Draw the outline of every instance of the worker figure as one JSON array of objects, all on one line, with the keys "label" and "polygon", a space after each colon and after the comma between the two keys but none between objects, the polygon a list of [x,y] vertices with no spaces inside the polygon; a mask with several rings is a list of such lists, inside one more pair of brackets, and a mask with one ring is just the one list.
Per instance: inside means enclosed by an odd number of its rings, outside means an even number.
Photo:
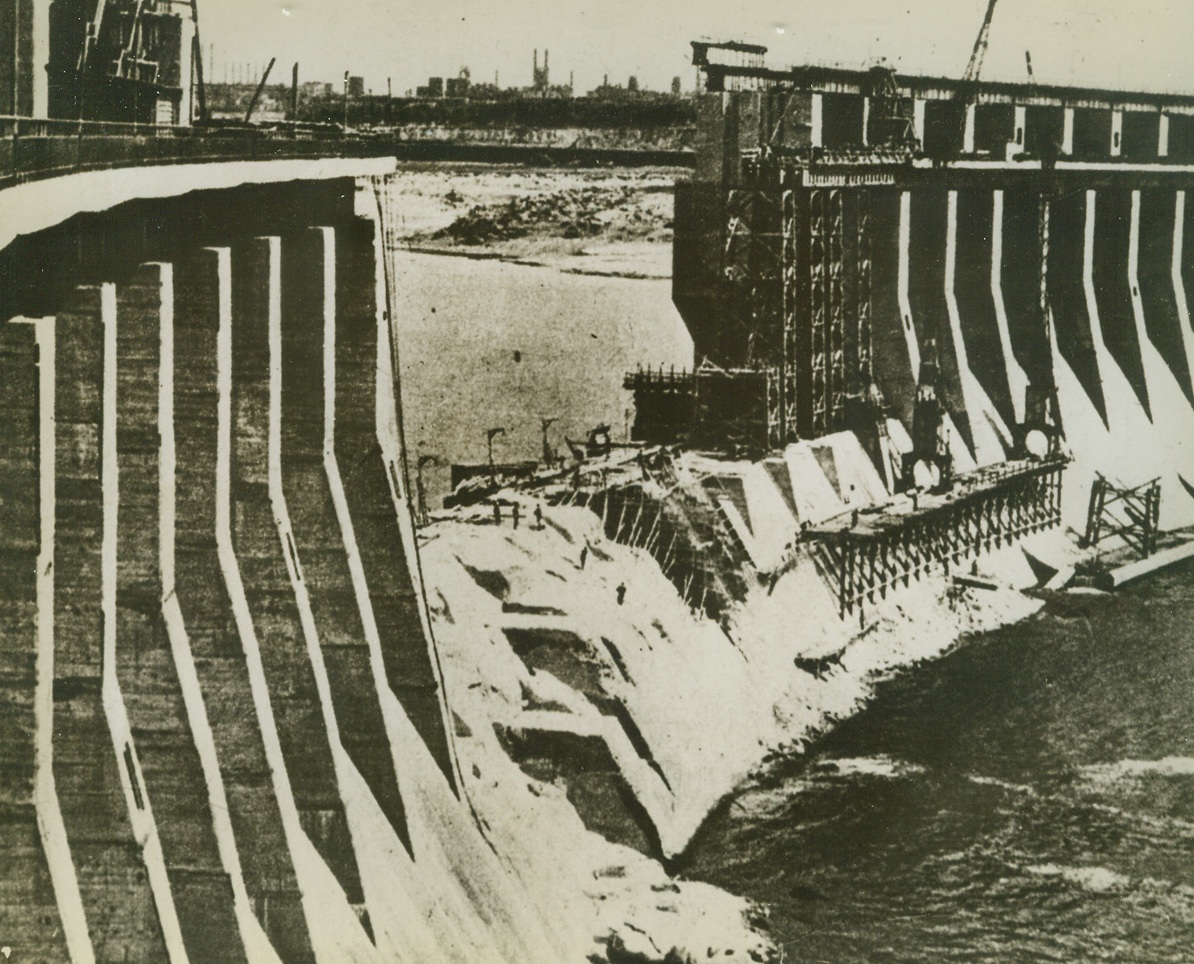
[{"label": "worker figure", "polygon": [[518,528],[520,516],[520,505],[516,502],[513,506],[512,512],[513,524],[514,529]]},{"label": "worker figure", "polygon": [[500,526],[501,524],[501,511],[500,506],[496,501],[493,505],[493,520],[495,525]]},{"label": "worker figure", "polygon": [[543,514],[541,506],[537,502],[534,513],[536,522],[536,529],[543,529]]},{"label": "worker figure", "polygon": [[626,587],[624,583],[620,583],[616,590],[617,605],[623,605],[626,593]]},{"label": "worker figure", "polygon": [[587,543],[582,548],[580,554],[580,569],[584,570],[589,551],[589,547]]}]

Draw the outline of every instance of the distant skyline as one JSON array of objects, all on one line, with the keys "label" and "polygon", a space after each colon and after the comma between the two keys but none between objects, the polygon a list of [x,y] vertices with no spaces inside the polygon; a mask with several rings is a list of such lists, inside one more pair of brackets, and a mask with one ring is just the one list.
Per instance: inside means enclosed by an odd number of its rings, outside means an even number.
[{"label": "distant skyline", "polygon": [[[366,87],[383,94],[389,77],[397,94],[425,83],[428,75],[451,77],[467,65],[475,81],[492,81],[496,70],[502,86],[530,86],[533,50],[551,50],[551,82],[566,83],[572,71],[578,92],[591,90],[608,74],[611,83],[625,84],[632,74],[647,88],[665,91],[678,74],[686,91],[695,85],[688,41],[700,38],[749,40],[769,46],[768,65],[779,67],[808,62],[863,66],[885,59],[899,71],[960,76],[966,67],[988,0],[763,0],[746,5],[706,0],[591,0],[574,4],[563,0],[439,0],[415,3],[378,0],[198,0],[205,62],[214,55],[210,80],[224,81],[226,67],[235,78],[247,63],[255,74],[273,57],[278,57],[274,81],[285,82],[293,62],[300,62],[300,80],[339,81],[346,69],[365,78]],[[1194,25],[1194,4],[1153,0],[998,0],[983,75],[987,79],[1026,80],[1025,51],[1030,50],[1037,82],[1125,87],[1194,93],[1194,64],[1188,52]]]}]

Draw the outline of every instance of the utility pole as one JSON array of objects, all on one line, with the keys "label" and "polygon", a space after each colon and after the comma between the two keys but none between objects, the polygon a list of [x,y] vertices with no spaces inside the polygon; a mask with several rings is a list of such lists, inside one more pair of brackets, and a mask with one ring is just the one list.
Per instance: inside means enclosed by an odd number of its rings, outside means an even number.
[{"label": "utility pole", "polygon": [[299,85],[299,63],[295,62],[292,69],[291,105],[292,119],[292,135],[297,137],[299,98],[298,83]]},{"label": "utility pole", "polygon": [[347,132],[349,113],[348,107],[349,95],[349,71],[345,69],[343,83],[343,130]]},{"label": "utility pole", "polygon": [[488,464],[491,484],[496,485],[496,470],[493,453],[493,444],[495,437],[505,434],[505,429],[500,427],[490,428],[487,432],[487,450]]}]

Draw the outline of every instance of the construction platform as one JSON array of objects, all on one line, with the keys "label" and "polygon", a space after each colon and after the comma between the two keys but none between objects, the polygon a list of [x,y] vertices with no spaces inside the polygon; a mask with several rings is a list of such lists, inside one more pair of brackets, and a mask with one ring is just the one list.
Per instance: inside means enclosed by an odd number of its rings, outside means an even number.
[{"label": "construction platform", "polygon": [[803,540],[814,543],[813,557],[837,594],[842,618],[865,604],[887,596],[888,592],[941,568],[947,573],[966,559],[999,548],[1025,536],[1061,525],[1061,475],[1068,461],[1061,457],[1043,461],[1019,460],[979,469],[959,478],[948,492],[903,494],[882,505],[841,514],[803,531]]}]

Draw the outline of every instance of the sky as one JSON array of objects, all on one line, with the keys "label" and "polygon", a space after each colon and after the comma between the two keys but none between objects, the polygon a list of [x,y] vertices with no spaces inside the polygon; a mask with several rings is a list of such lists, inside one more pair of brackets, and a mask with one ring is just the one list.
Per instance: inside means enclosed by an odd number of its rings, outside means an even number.
[{"label": "sky", "polygon": [[[530,85],[533,49],[550,49],[551,81],[565,84],[572,70],[578,91],[587,91],[604,80],[624,85],[632,73],[648,89],[667,89],[676,75],[687,90],[695,85],[688,41],[695,39],[740,39],[767,45],[769,67],[810,63],[864,66],[885,60],[899,71],[960,76],[966,67],[988,0],[577,0],[200,0],[200,29],[212,80],[237,79],[245,71],[258,74],[271,57],[279,58],[274,80],[288,80],[291,63],[300,62],[300,80],[337,81],[346,70],[364,76],[368,88],[382,94],[391,78],[396,95],[425,82],[428,75],[455,76],[466,65],[475,81],[492,81],[496,70],[502,87]],[[983,78],[1026,80],[1025,51],[1030,51],[1037,82],[1194,93],[1194,60],[1189,53],[1194,24],[1194,4],[1187,0],[997,0]]]}]

